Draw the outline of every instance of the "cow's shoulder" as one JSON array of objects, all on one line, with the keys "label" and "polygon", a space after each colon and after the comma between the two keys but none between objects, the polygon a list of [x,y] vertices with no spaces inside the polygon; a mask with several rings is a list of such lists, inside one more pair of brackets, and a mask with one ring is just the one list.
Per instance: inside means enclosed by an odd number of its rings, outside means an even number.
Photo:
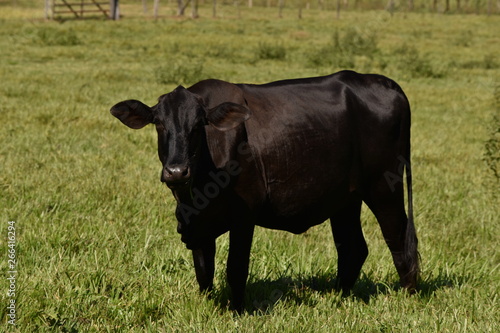
[{"label": "cow's shoulder", "polygon": [[200,96],[203,100],[208,108],[212,108],[220,104],[227,102],[231,102],[239,104],[244,104],[244,97],[243,92],[239,86],[235,84],[226,81],[215,79],[207,79],[199,82],[195,84],[188,88],[189,91]]}]

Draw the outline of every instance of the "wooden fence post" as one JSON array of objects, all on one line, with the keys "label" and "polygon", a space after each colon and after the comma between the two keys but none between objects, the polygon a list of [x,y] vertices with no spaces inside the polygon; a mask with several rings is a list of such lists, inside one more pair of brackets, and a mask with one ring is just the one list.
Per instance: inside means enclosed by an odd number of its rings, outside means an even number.
[{"label": "wooden fence post", "polygon": [[159,0],[154,0],[154,6],[153,10],[154,14],[154,18],[156,19],[158,18],[159,10]]},{"label": "wooden fence post", "polygon": [[110,0],[110,18],[114,20],[119,20],[120,16],[119,5],[119,0]]},{"label": "wooden fence post", "polygon": [[50,0],[45,0],[45,7],[44,11],[45,15],[43,16],[45,16],[45,20],[48,20],[49,18],[50,2]]}]

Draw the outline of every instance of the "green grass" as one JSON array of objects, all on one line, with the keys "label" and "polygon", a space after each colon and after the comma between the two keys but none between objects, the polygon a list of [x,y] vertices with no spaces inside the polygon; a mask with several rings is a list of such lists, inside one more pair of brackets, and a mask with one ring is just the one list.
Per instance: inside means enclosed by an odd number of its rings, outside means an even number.
[{"label": "green grass", "polygon": [[[3,7],[0,16],[0,112],[2,127],[0,131],[0,270],[7,276],[7,221],[16,221],[16,257],[18,261],[16,287],[16,328],[7,325],[8,279],[0,279],[0,331],[29,332],[375,332],[496,332],[500,329],[499,300],[500,278],[498,181],[491,166],[498,162],[498,134],[500,75],[499,16],[412,14],[395,13],[394,18],[384,11],[342,12],[342,20],[334,20],[334,12],[305,10],[301,21],[290,8],[282,20],[276,19],[277,10],[241,6],[241,20],[232,6],[219,6],[219,19],[210,19],[211,7],[200,7],[202,19],[194,20],[165,17],[158,20],[130,13],[120,22],[97,20],[46,22],[33,18],[43,16],[43,9],[32,7]],[[226,309],[228,296],[224,268],[228,244],[227,235],[218,240],[216,288],[212,299],[198,294],[190,255],[175,232],[174,200],[159,180],[160,163],[157,159],[155,129],[132,131],[119,123],[107,112],[114,103],[134,97],[152,105],[158,96],[182,84],[188,85],[210,76],[236,82],[261,83],[279,79],[327,74],[344,68],[381,73],[395,79],[407,93],[413,109],[412,131],[415,209],[422,261],[421,293],[411,297],[397,290],[397,276],[377,223],[369,211],[363,210],[363,228],[371,252],[352,296],[343,299],[331,288],[336,275],[336,252],[327,222],[299,236],[260,228],[256,230],[247,295],[247,312],[238,318]],[[124,3],[122,13],[140,12],[142,6]]]}]

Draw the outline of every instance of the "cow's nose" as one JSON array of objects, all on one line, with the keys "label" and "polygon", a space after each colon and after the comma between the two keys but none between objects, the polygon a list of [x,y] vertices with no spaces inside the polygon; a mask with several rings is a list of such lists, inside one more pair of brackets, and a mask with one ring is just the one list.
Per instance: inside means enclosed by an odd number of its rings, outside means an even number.
[{"label": "cow's nose", "polygon": [[165,166],[163,173],[162,181],[166,182],[168,184],[185,183],[191,178],[190,169],[188,166],[178,165],[172,165],[170,166]]}]

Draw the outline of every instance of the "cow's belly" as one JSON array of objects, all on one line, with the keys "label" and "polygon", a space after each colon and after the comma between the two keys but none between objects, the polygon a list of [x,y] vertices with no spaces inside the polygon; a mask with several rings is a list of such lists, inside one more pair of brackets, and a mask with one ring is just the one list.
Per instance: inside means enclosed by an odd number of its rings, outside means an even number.
[{"label": "cow's belly", "polygon": [[[318,147],[314,153],[314,157],[310,155],[301,157],[289,152],[288,158],[281,162],[284,167],[268,172],[272,176],[267,179],[267,194],[262,211],[262,226],[270,228],[284,230],[296,233],[302,233],[312,226],[322,223],[327,219],[340,207],[344,204],[344,200],[348,196],[350,187],[350,176],[352,159],[348,150],[337,149],[331,144]],[[276,157],[273,163],[278,163]]]},{"label": "cow's belly", "polygon": [[[258,215],[257,225],[268,228],[288,231],[297,234],[307,231],[312,226],[322,223],[329,218],[337,210],[345,204],[345,201],[348,196],[348,186],[346,181],[346,184],[340,184],[331,187],[328,191],[321,189],[317,190],[326,192],[321,195],[317,192],[315,196],[312,190],[304,189],[293,192],[288,192],[291,190],[289,186],[287,188],[287,196],[280,196],[276,193],[266,201]],[[276,191],[282,194],[285,192]]]},{"label": "cow's belly", "polygon": [[273,140],[269,155],[262,151],[262,163],[265,177],[266,197],[263,207],[268,217],[264,218],[266,226],[271,224],[274,228],[288,230],[294,232],[302,232],[311,226],[321,223],[329,217],[340,201],[347,196],[353,159],[351,146],[348,138],[334,135],[328,130],[317,129],[297,134],[290,134],[283,141]]}]

